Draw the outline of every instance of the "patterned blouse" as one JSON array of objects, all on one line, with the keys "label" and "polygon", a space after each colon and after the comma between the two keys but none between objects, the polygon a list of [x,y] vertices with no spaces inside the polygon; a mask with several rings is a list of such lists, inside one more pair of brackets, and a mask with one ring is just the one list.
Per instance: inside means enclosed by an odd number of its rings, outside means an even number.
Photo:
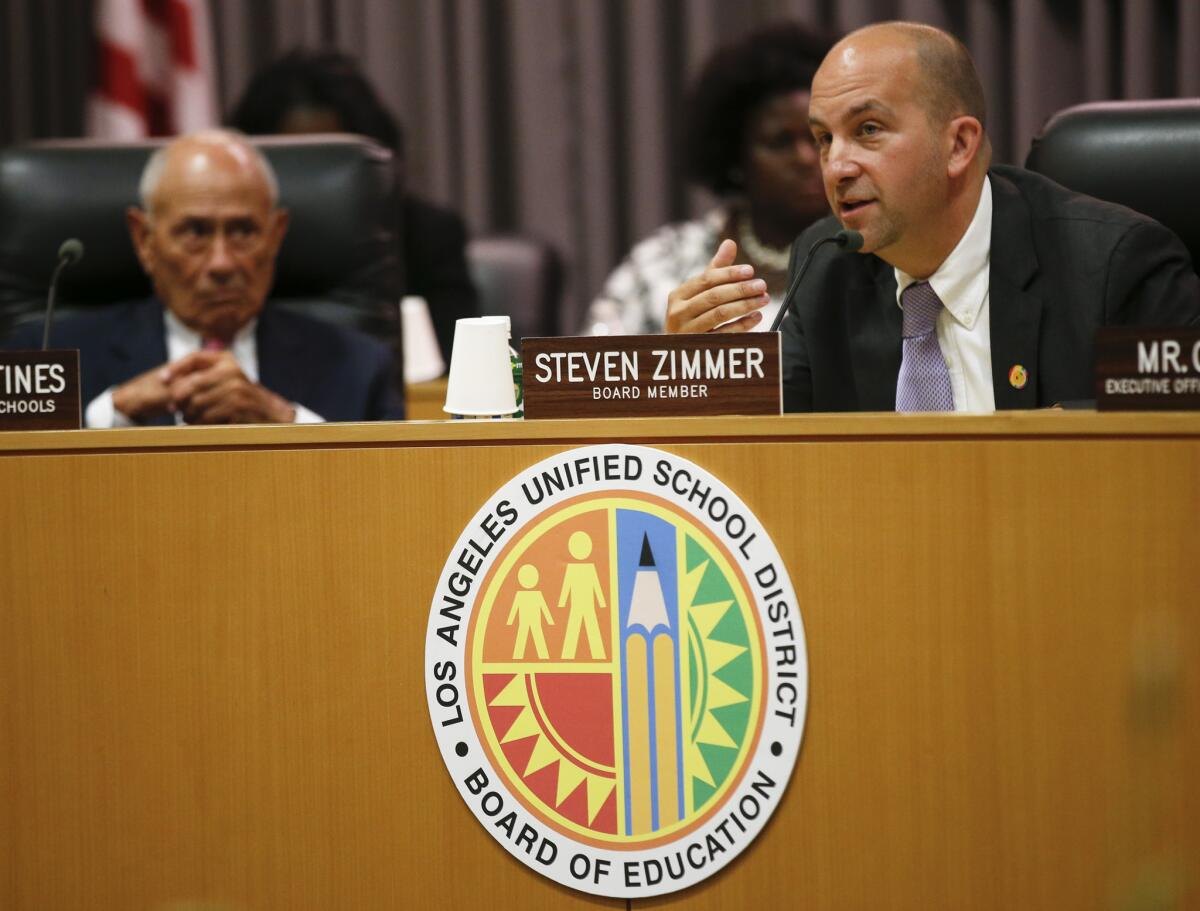
[{"label": "patterned blouse", "polygon": [[[591,305],[586,315],[583,332],[590,335],[663,333],[668,294],[684,281],[704,271],[722,239],[729,235],[730,210],[723,206],[711,210],[699,219],[666,225],[637,244],[609,276],[601,293]],[[764,317],[757,329],[768,329],[780,305],[785,275],[767,275],[759,268],[758,276],[767,279],[771,302],[762,310]],[[744,253],[739,251],[739,261],[744,261]]]}]

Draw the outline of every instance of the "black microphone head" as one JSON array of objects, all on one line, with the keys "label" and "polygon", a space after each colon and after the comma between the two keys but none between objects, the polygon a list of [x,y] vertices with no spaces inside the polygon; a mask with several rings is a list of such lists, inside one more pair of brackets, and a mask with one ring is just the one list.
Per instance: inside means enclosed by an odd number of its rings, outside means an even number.
[{"label": "black microphone head", "polygon": [[864,243],[863,235],[859,232],[852,229],[842,229],[835,236],[838,246],[846,252],[855,252],[861,249]]},{"label": "black microphone head", "polygon": [[58,259],[68,264],[72,264],[78,262],[84,256],[84,247],[81,241],[75,238],[71,238],[64,241],[61,245],[58,251]]}]

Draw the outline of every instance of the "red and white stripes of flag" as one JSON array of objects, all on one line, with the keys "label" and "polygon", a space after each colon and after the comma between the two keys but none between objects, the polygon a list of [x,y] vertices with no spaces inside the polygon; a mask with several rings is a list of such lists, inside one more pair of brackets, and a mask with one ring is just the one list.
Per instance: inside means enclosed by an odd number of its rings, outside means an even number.
[{"label": "red and white stripes of flag", "polygon": [[120,140],[179,134],[216,125],[218,121],[212,47],[207,0],[98,0],[95,13],[96,69],[88,107],[88,135],[97,138]]}]

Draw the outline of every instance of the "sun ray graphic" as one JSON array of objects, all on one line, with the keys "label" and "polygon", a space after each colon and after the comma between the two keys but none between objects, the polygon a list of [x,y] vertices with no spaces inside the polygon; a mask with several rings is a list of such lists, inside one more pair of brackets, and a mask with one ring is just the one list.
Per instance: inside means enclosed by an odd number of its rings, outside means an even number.
[{"label": "sun ray graphic", "polygon": [[585,780],[587,773],[582,769],[572,763],[560,762],[556,793],[556,806],[561,806],[564,800]]},{"label": "sun ray graphic", "polygon": [[755,675],[746,620],[728,580],[699,543],[687,536],[679,589],[686,616],[690,697],[688,727],[685,748],[686,789],[689,813],[700,810],[732,774],[747,733]]},{"label": "sun ray graphic", "polygon": [[[533,751],[525,768],[521,773],[523,777],[527,777],[540,770],[560,760],[561,756],[549,739],[539,733],[538,739],[535,743]],[[561,804],[561,798],[565,795],[560,795],[555,805]],[[561,781],[562,775],[561,768],[558,776]]]},{"label": "sun ray graphic", "polygon": [[613,815],[611,798],[617,785],[613,772],[580,765],[581,759],[571,756],[547,718],[538,711],[536,685],[527,673],[515,673],[486,703],[494,722],[512,717],[506,731],[497,730],[501,753],[509,763],[515,778],[523,782],[539,800],[562,814],[564,823],[584,828],[596,825],[607,803],[611,811],[601,821],[607,828],[606,818]]},{"label": "sun ray graphic", "polygon": [[616,783],[616,778],[604,778],[594,775],[588,775],[586,779],[587,783],[587,809],[589,825],[593,824],[600,810],[609,797],[615,791]]}]

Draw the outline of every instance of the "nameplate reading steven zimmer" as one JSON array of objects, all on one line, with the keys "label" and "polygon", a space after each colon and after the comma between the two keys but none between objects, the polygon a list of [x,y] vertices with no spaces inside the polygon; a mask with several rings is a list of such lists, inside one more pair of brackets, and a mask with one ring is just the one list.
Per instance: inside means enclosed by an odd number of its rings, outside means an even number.
[{"label": "nameplate reading steven zimmer", "polygon": [[762,332],[665,335],[527,338],[522,343],[525,418],[556,418],[780,414],[782,407],[779,333]]}]

